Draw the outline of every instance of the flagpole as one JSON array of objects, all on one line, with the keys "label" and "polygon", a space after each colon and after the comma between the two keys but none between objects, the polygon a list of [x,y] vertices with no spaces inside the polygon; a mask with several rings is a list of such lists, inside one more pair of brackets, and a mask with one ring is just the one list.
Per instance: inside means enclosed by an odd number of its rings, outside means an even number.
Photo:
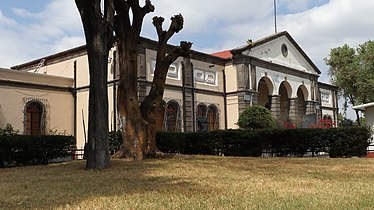
[{"label": "flagpole", "polygon": [[274,21],[275,33],[277,33],[277,11],[276,4],[276,0],[274,0]]}]

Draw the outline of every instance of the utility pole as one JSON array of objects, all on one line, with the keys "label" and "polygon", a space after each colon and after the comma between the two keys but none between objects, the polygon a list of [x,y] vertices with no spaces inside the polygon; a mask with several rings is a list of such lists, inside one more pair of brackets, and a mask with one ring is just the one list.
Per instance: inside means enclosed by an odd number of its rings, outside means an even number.
[{"label": "utility pole", "polygon": [[277,33],[277,11],[276,0],[274,0],[274,21],[275,33]]}]

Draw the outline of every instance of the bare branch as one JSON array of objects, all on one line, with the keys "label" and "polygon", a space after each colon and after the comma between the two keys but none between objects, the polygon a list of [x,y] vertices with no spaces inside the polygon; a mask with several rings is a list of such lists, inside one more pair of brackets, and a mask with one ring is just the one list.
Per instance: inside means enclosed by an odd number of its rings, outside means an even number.
[{"label": "bare branch", "polygon": [[180,44],[180,46],[176,47],[174,51],[166,56],[165,58],[166,62],[168,62],[170,64],[176,60],[179,56],[186,57],[190,57],[190,50],[192,46],[192,44],[191,42],[181,41]]},{"label": "bare branch", "polygon": [[150,0],[146,0],[145,2],[145,6],[143,6],[142,10],[144,15],[148,14],[146,13],[154,12],[155,8],[153,4],[152,4]]},{"label": "bare branch", "polygon": [[164,18],[163,17],[159,17],[155,16],[154,18],[153,16],[153,25],[155,26],[159,39],[163,36],[162,35],[164,32],[162,28],[162,25],[164,21]]},{"label": "bare branch", "polygon": [[153,25],[155,26],[158,36],[159,40],[159,44],[160,43],[166,44],[171,37],[176,33],[183,29],[184,20],[182,15],[180,14],[176,15],[171,18],[171,23],[168,30],[166,31],[162,29],[163,21],[164,23],[164,18],[162,17],[156,17],[158,16],[153,17]]},{"label": "bare branch", "polygon": [[115,23],[114,22],[114,12],[115,14],[114,1],[112,0],[103,0],[104,2],[104,17],[105,21],[111,24]]},{"label": "bare branch", "polygon": [[129,6],[127,2],[128,1],[118,0],[114,0],[114,5],[117,15],[115,16],[114,23],[114,29],[116,33],[116,35],[120,37],[125,35],[124,33],[127,31],[130,26],[129,10]]},{"label": "bare branch", "polygon": [[172,21],[168,31],[173,31],[171,32],[177,33],[181,30],[183,29],[184,21],[183,15],[179,14],[171,18],[171,22]]},{"label": "bare branch", "polygon": [[184,20],[182,15],[180,14],[176,15],[171,18],[171,23],[167,32],[166,33],[166,38],[165,36],[166,42],[174,35],[174,34],[179,32],[179,31],[183,29]]}]

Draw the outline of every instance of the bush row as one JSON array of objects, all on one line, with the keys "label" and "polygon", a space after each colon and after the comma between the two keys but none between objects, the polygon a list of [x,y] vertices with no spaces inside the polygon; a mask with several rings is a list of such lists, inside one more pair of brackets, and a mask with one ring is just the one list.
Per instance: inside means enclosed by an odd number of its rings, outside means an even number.
[{"label": "bush row", "polygon": [[165,132],[157,133],[156,139],[158,148],[164,152],[188,154],[226,155],[229,156],[260,156],[264,151],[269,152],[278,156],[303,156],[308,152],[315,154],[322,152],[328,153],[330,157],[340,157],[365,156],[371,135],[370,129],[362,127],[351,127],[347,128],[319,129],[302,128],[298,129],[273,129],[251,130],[224,130],[202,133],[175,133]]},{"label": "bush row", "polygon": [[69,136],[61,136],[57,135],[51,136],[32,136],[14,135],[10,136],[4,135],[0,135],[0,167],[4,167],[5,163],[12,164],[21,164],[25,165],[34,164],[48,164],[49,161],[54,159],[61,158],[71,157],[75,147],[75,141],[73,137]]}]

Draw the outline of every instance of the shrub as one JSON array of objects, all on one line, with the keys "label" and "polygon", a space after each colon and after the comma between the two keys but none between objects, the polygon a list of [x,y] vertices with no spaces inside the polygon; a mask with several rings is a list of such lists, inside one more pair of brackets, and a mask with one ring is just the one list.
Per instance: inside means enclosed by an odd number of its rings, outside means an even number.
[{"label": "shrub", "polygon": [[340,127],[351,127],[355,126],[353,120],[345,118],[339,122],[338,125]]},{"label": "shrub", "polygon": [[335,131],[329,140],[330,145],[329,146],[329,151],[330,157],[349,157],[356,156],[361,157],[367,155],[367,148],[370,143],[371,132],[370,128],[366,127],[351,127],[347,128],[342,128],[332,129]]},{"label": "shrub", "polygon": [[156,140],[158,148],[164,152],[177,152],[185,154],[227,155],[228,156],[261,156],[263,150],[274,154],[278,156],[302,156],[309,152],[313,154],[321,152],[325,152],[329,153],[330,157],[348,157],[357,156],[361,157],[366,155],[368,145],[371,134],[370,130],[364,127],[352,127],[350,128],[333,128],[329,129],[307,128],[283,129],[275,128],[251,130],[225,130],[200,133],[175,133],[161,132],[157,133]]},{"label": "shrub", "polygon": [[120,150],[123,144],[122,141],[122,135],[120,131],[112,131],[110,132],[109,133],[109,146],[110,154],[113,155],[118,151]]},{"label": "shrub", "polygon": [[17,135],[19,132],[19,130],[15,130],[11,124],[7,123],[4,129],[1,129],[0,127],[0,135],[6,135],[8,136],[13,135]]},{"label": "shrub", "polygon": [[72,153],[75,148],[75,139],[71,136],[30,136],[14,135],[10,136],[0,135],[0,164],[3,168],[5,162],[12,163],[27,165],[32,164],[47,164],[50,160],[58,158],[71,157]]},{"label": "shrub", "polygon": [[238,120],[238,124],[240,128],[247,129],[251,128],[253,129],[257,129],[270,128],[274,127],[275,123],[271,115],[271,113],[267,108],[260,106],[255,105],[248,108],[243,112],[240,115]]}]

